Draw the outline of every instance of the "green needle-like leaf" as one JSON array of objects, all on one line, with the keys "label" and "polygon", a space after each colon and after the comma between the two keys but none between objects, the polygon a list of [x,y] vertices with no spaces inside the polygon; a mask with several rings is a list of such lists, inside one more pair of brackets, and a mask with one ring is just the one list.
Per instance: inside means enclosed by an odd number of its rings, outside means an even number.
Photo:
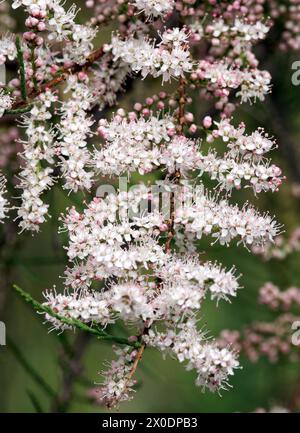
[{"label": "green needle-like leaf", "polygon": [[45,305],[41,304],[37,301],[28,293],[15,284],[14,287],[18,294],[28,303],[32,305],[35,310],[40,312],[44,312],[57,319],[63,323],[72,327],[74,327],[86,332],[90,333],[94,335],[99,339],[108,341],[112,341],[118,344],[127,345],[132,346],[137,348],[140,347],[140,343],[136,342],[129,342],[127,338],[119,337],[108,334],[104,331],[96,327],[92,327],[84,323],[77,319],[73,319],[67,318],[56,313],[52,309]]}]

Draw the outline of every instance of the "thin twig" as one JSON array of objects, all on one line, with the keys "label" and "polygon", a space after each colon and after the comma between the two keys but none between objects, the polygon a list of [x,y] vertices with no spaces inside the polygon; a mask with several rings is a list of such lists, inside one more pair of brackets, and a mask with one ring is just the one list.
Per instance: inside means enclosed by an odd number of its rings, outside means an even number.
[{"label": "thin twig", "polygon": [[[38,90],[33,89],[27,96],[27,100],[33,101],[37,96],[43,93],[47,90],[52,88],[63,82],[67,79],[69,75],[88,69],[92,65],[99,59],[101,58],[104,53],[103,45],[101,47],[91,53],[87,58],[85,63],[81,65],[77,64],[67,67],[62,68],[59,72],[58,75],[51,80],[46,82],[47,83],[42,84]],[[17,109],[23,108],[27,106],[27,102],[23,100],[17,100],[13,105],[10,111],[13,111]]]},{"label": "thin twig", "polygon": [[100,329],[97,327],[91,327],[77,319],[70,319],[60,315],[56,313],[49,307],[45,305],[40,304],[38,301],[34,300],[30,294],[26,292],[15,284],[13,286],[17,292],[27,303],[31,304],[36,311],[40,312],[44,312],[57,319],[64,324],[69,326],[74,327],[94,335],[99,339],[107,341],[112,341],[118,344],[126,345],[131,346],[135,348],[140,348],[140,343],[136,342],[131,342],[126,338],[113,336]]}]

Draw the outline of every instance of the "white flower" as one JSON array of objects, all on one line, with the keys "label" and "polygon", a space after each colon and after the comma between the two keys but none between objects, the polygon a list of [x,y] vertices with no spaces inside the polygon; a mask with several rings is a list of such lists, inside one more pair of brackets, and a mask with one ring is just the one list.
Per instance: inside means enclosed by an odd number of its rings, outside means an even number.
[{"label": "white flower", "polygon": [[194,200],[194,204],[180,207],[176,210],[175,219],[176,225],[182,225],[187,232],[196,233],[198,240],[204,235],[210,234],[218,240],[222,244],[228,244],[233,239],[237,237],[245,246],[258,245],[271,241],[272,242],[274,238],[279,232],[279,228],[276,222],[267,214],[260,215],[253,207],[245,205],[241,210],[237,205],[229,205],[225,199],[219,202],[207,196],[200,187]]},{"label": "white flower", "polygon": [[266,35],[269,31],[269,27],[259,21],[253,24],[249,24],[244,22],[237,18],[236,18],[233,26],[231,30],[234,32],[236,32],[243,37],[245,41],[255,41],[265,39]]},{"label": "white flower", "polygon": [[270,92],[271,84],[271,74],[267,71],[261,71],[258,70],[254,71],[249,71],[245,73],[242,81],[241,88],[239,92],[237,92],[237,96],[241,96],[241,103],[251,101],[251,99],[264,101],[265,95]]},{"label": "white flower", "polygon": [[153,41],[147,39],[130,37],[124,41],[114,35],[111,46],[113,55],[115,61],[120,60],[130,65],[134,72],[141,72],[143,79],[149,74],[155,77],[162,76],[163,82],[168,81],[172,78],[178,78],[191,71],[193,66],[189,52],[185,44],[178,43],[187,41],[185,32],[176,32],[176,28],[171,32],[167,31],[161,35],[162,42],[157,47]]},{"label": "white flower", "polygon": [[2,221],[6,216],[6,214],[8,210],[8,201],[5,196],[5,195],[7,191],[5,186],[6,184],[6,180],[0,173],[0,219],[1,223]]},{"label": "white flower", "polygon": [[117,175],[127,172],[138,171],[142,174],[149,172],[160,165],[161,154],[157,145],[161,143],[170,141],[169,131],[174,130],[174,124],[171,118],[167,116],[161,119],[152,116],[147,119],[142,117],[138,119],[128,120],[115,116],[110,123],[102,122],[101,133],[105,139],[105,143],[103,147],[100,151],[96,150],[93,159],[93,163],[97,171],[102,174]]},{"label": "white flower", "polygon": [[16,58],[17,52],[15,43],[13,35],[8,34],[0,37],[0,65],[4,64],[5,63],[7,59],[11,61],[12,61]]},{"label": "white flower", "polygon": [[175,1],[173,0],[134,0],[132,4],[139,10],[144,12],[146,16],[151,17],[161,17],[165,15],[166,13],[171,12],[175,5]]},{"label": "white flower", "polygon": [[187,370],[195,369],[198,375],[196,385],[200,386],[204,389],[207,388],[212,391],[228,388],[228,376],[233,375],[235,369],[240,366],[236,358],[236,354],[226,348],[218,348],[217,343],[205,343],[204,334],[197,331],[195,319],[188,319],[185,323],[179,324],[173,329],[168,327],[164,333],[150,330],[148,335],[144,336],[144,340],[148,345],[153,346],[164,352],[175,355],[180,362],[187,362]]},{"label": "white flower", "polygon": [[123,284],[117,284],[112,287],[109,292],[109,302],[112,308],[119,316],[123,321],[128,322],[134,322],[142,320],[146,321],[150,318],[153,318],[153,309],[151,306],[147,297],[147,292],[146,288],[141,285],[132,283],[125,283]]},{"label": "white flower", "polygon": [[13,103],[13,99],[1,89],[0,90],[0,118],[2,117],[6,110],[10,109],[11,108]]}]

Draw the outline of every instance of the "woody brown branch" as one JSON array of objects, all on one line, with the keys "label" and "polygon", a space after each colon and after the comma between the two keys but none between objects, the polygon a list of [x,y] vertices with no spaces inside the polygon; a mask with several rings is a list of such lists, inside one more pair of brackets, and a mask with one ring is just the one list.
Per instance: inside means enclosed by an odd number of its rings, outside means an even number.
[{"label": "woody brown branch", "polygon": [[38,90],[33,90],[29,93],[26,101],[20,99],[15,102],[11,108],[11,110],[14,110],[25,107],[33,100],[38,96],[43,93],[47,90],[52,88],[63,82],[71,75],[86,70],[102,57],[104,53],[104,49],[102,45],[101,47],[91,53],[87,58],[84,64],[80,65],[78,64],[72,65],[68,67],[63,68],[59,71],[59,75],[55,77],[51,80],[44,83],[40,86]]}]

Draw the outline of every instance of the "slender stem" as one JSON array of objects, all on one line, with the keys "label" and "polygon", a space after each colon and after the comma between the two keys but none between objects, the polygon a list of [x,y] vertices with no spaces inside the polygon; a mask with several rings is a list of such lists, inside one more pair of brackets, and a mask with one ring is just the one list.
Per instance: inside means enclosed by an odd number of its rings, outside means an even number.
[{"label": "slender stem", "polygon": [[[81,65],[76,64],[68,67],[62,68],[58,73],[58,75],[51,80],[41,85],[38,90],[33,90],[29,93],[28,98],[31,101],[35,99],[38,96],[43,93],[48,89],[55,87],[62,82],[66,80],[69,75],[88,69],[93,63],[103,56],[104,52],[102,45],[101,47],[91,53],[87,58],[85,64]],[[13,105],[11,110],[15,110],[23,107],[27,105],[26,101],[22,100],[17,100]]]},{"label": "slender stem", "polygon": [[61,389],[53,400],[51,407],[51,412],[67,412],[68,408],[73,400],[74,394],[74,386],[77,380],[81,377],[83,370],[81,362],[84,353],[90,340],[90,335],[81,333],[78,334],[74,343],[71,349],[72,353],[69,351],[63,348],[62,353],[60,357],[60,363],[62,367],[62,382]]},{"label": "slender stem", "polygon": [[[186,85],[186,80],[182,77],[179,82],[178,91],[178,115],[177,132],[179,135],[183,135],[183,130],[185,122],[185,113],[186,95],[185,91]],[[166,241],[165,246],[165,252],[168,253],[171,251],[171,243],[175,235],[174,225],[175,217],[175,193],[172,191],[170,199],[170,220],[166,223],[168,223],[168,232]],[[175,184],[179,183],[181,176],[181,172],[177,169],[171,176],[171,180],[173,180]]]},{"label": "slender stem", "polygon": [[26,113],[30,111],[32,107],[32,104],[28,104],[27,106],[19,108],[6,110],[5,113],[5,114],[9,114],[14,115]]},{"label": "slender stem", "polygon": [[136,342],[129,342],[127,338],[118,337],[108,334],[102,330],[97,327],[91,327],[77,319],[73,319],[67,318],[56,313],[49,307],[41,304],[32,298],[32,296],[28,293],[15,284],[13,286],[17,292],[25,301],[32,305],[35,310],[42,312],[44,312],[57,319],[64,324],[69,325],[67,326],[75,327],[81,330],[89,333],[95,335],[99,339],[107,341],[112,341],[118,344],[122,344],[138,348],[140,347],[140,343]]},{"label": "slender stem", "polygon": [[48,396],[53,397],[55,396],[55,392],[52,388],[44,379],[32,366],[24,356],[17,346],[9,336],[7,337],[8,345],[8,346],[16,358],[18,360],[25,370],[32,378],[43,390]]},{"label": "slender stem", "polygon": [[[17,35],[16,40],[17,57],[19,64],[20,79],[21,87],[22,103],[25,103],[27,99],[26,79],[25,74],[25,69],[23,53],[23,52],[19,35],[18,37]],[[13,106],[12,109],[14,108]]]},{"label": "slender stem", "polygon": [[137,368],[138,364],[142,357],[144,351],[146,347],[146,345],[147,344],[143,343],[138,351],[136,356],[132,367],[126,379],[126,383],[125,387],[130,382]]}]

